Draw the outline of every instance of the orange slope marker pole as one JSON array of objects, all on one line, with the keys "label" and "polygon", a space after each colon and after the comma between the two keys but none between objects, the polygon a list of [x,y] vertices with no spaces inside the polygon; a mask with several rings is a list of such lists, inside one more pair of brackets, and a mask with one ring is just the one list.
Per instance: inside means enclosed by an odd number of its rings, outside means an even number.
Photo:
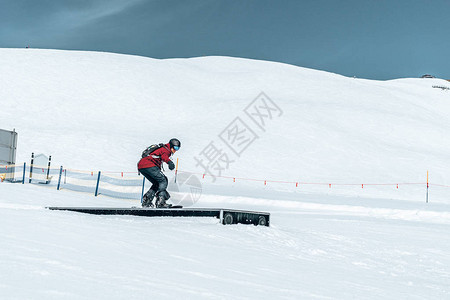
[{"label": "orange slope marker pole", "polygon": [[179,159],[177,158],[176,164],[175,175],[174,183],[176,183],[177,177],[178,167],[178,163]]}]

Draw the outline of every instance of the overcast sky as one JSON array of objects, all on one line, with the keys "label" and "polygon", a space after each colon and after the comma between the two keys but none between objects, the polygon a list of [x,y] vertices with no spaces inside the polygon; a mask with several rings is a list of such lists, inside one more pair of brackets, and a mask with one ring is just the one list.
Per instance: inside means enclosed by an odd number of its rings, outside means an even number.
[{"label": "overcast sky", "polygon": [[278,61],[362,78],[387,79],[406,77],[419,77],[425,73],[450,80],[450,0],[389,0],[299,0],[295,1],[279,0],[269,1],[219,0],[0,0],[0,48],[41,48],[104,51],[139,55],[157,58],[190,57],[210,55],[224,55]]}]

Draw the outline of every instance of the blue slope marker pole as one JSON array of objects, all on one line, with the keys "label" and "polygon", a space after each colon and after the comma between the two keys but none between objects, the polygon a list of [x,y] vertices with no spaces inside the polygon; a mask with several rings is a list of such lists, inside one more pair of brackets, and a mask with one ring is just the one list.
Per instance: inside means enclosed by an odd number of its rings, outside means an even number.
[{"label": "blue slope marker pole", "polygon": [[23,177],[22,184],[24,184],[25,180],[26,165],[26,162],[24,162],[23,173]]},{"label": "blue slope marker pole", "polygon": [[59,178],[57,188],[57,190],[60,190],[61,177],[62,175],[63,166],[60,167]]},{"label": "blue slope marker pole", "polygon": [[145,182],[145,178],[144,176],[142,185],[141,198],[141,204],[142,206],[144,192]]},{"label": "blue slope marker pole", "polygon": [[99,183],[100,181],[101,171],[99,171],[98,174],[97,183],[96,185],[95,196],[98,196]]}]

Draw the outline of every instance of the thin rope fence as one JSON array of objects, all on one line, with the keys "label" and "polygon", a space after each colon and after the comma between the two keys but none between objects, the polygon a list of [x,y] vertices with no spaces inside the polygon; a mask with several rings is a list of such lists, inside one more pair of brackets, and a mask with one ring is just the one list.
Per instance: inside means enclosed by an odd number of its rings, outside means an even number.
[{"label": "thin rope fence", "polygon": [[[57,186],[57,190],[64,189],[88,193],[92,193],[96,196],[103,195],[118,198],[140,200],[144,190],[149,188],[150,184],[136,171],[98,171],[71,169],[62,167],[58,168],[43,166],[32,165],[28,166],[25,164],[7,165],[0,165],[0,180],[13,182],[46,184],[50,186]],[[406,181],[390,182],[379,182],[359,183],[351,182],[347,183],[330,181],[331,182],[317,182],[286,180],[279,180],[218,175],[212,175],[204,173],[185,171],[179,172],[178,167],[174,174],[176,182],[176,173],[183,173],[197,176],[200,181],[208,179],[215,179],[207,184],[220,185],[224,183],[249,182],[259,183],[263,186],[278,184],[289,185],[293,188],[300,188],[306,186],[313,186],[324,187],[330,189],[334,187],[357,187],[363,189],[366,187],[391,187],[398,189],[402,186],[417,186],[432,187],[450,188],[450,185],[433,183],[428,181],[420,182],[410,182]],[[221,178],[220,182],[214,181]]]}]

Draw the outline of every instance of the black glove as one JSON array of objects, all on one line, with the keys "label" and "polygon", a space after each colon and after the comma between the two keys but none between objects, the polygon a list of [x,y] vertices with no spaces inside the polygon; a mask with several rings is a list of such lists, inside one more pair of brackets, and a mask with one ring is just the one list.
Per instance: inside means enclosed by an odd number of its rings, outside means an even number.
[{"label": "black glove", "polygon": [[175,165],[170,159],[168,163],[167,163],[169,167],[170,171],[171,170],[175,169]]}]

